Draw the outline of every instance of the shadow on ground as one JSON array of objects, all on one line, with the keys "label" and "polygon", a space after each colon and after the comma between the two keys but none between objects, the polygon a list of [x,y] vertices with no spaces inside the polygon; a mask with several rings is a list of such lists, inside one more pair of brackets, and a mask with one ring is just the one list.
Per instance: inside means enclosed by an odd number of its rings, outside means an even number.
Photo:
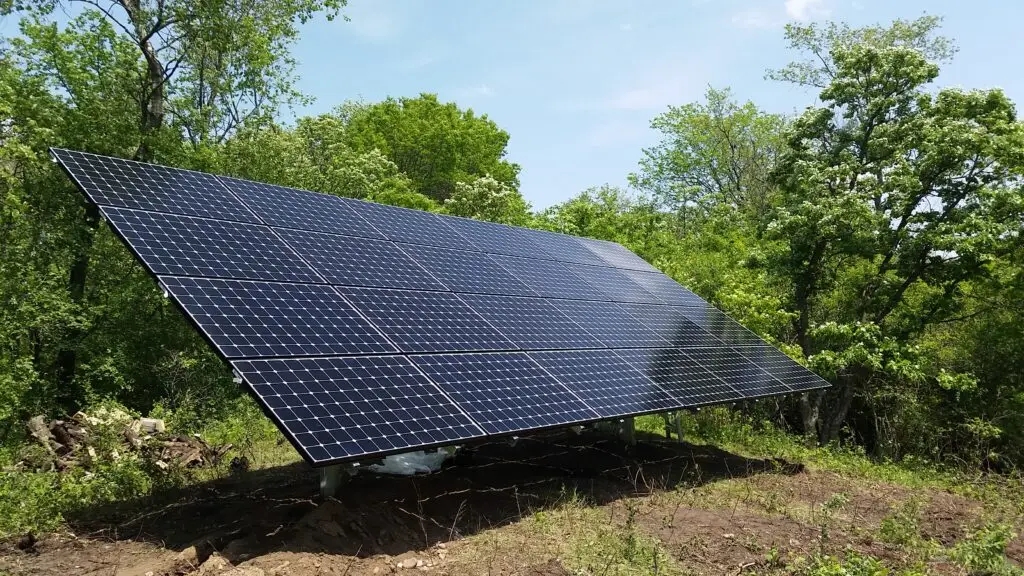
[{"label": "shadow on ground", "polygon": [[336,499],[319,499],[316,471],[303,464],[250,472],[241,477],[155,494],[143,501],[76,511],[68,515],[71,529],[83,536],[151,541],[176,551],[195,545],[200,561],[216,550],[233,563],[276,551],[325,553],[364,557],[379,554],[398,555],[503,525],[556,504],[574,494],[599,505],[625,497],[671,489],[682,482],[690,486],[768,472],[795,474],[802,468],[779,460],[750,459],[711,447],[672,442],[645,436],[633,447],[595,435],[551,434],[517,441],[516,446],[494,442],[463,450],[438,473],[413,477],[380,476],[367,473],[358,474],[341,487]]}]

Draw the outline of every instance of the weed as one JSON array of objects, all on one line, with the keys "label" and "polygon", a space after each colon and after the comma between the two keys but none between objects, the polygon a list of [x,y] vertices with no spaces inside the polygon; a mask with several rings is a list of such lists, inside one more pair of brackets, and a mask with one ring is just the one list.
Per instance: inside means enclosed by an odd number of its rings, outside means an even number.
[{"label": "weed", "polygon": [[1006,550],[1008,545],[1016,536],[1011,525],[1000,523],[990,523],[980,529],[965,540],[957,544],[950,552],[950,558],[966,570],[968,574],[975,575],[989,574],[1003,576],[1024,576],[1024,571],[1012,565],[1006,558]]}]

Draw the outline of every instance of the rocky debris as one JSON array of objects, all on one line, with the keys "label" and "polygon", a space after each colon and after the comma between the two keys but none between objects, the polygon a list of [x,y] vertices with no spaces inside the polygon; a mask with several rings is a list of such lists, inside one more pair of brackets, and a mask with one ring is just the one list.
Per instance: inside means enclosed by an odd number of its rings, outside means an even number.
[{"label": "rocky debris", "polygon": [[77,466],[88,465],[99,460],[117,460],[130,454],[150,460],[158,469],[166,470],[175,467],[193,468],[217,465],[231,448],[230,444],[210,445],[198,435],[184,436],[168,434],[164,420],[152,418],[133,418],[123,411],[101,410],[91,415],[80,411],[67,419],[58,419],[47,422],[43,416],[35,416],[26,423],[30,434],[45,451],[46,457],[44,462],[19,463],[18,468],[33,468],[44,471],[62,471]]}]

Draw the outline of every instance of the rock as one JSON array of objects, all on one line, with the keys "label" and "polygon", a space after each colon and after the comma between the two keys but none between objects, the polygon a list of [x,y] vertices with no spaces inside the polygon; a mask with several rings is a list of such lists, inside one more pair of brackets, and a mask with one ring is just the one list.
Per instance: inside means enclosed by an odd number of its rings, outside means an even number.
[{"label": "rock", "polygon": [[415,567],[419,568],[419,567],[423,566],[423,561],[420,559],[416,559],[415,563]]},{"label": "rock", "polygon": [[218,553],[214,553],[199,567],[198,574],[200,576],[214,576],[230,568],[231,564],[222,556]]},{"label": "rock", "polygon": [[180,552],[177,556],[177,561],[182,565],[187,565],[194,569],[199,566],[198,552],[195,546],[190,546]]},{"label": "rock", "polygon": [[166,430],[164,421],[162,419],[148,418],[142,418],[139,420],[140,424],[140,429],[147,434],[162,433]]},{"label": "rock", "polygon": [[40,414],[28,420],[27,426],[32,436],[38,440],[49,453],[54,454],[54,444],[56,441],[46,424],[44,417]]},{"label": "rock", "polygon": [[398,564],[399,567],[407,569],[411,569],[415,568],[423,562],[415,558],[407,558]]}]

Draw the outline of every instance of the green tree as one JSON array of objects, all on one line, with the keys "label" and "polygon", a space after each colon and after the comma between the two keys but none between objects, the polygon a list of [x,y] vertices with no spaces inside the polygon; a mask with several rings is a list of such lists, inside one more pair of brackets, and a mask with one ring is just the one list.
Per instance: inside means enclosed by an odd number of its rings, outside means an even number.
[{"label": "green tree", "polygon": [[488,175],[509,188],[517,191],[519,166],[505,159],[509,135],[486,116],[478,116],[471,110],[461,110],[455,103],[441,103],[435,94],[423,94],[415,98],[390,98],[380,103],[344,106],[339,112],[346,122],[346,141],[355,150],[364,154],[377,149],[398,166],[399,170],[411,179],[417,191],[440,203],[452,195],[458,182],[471,183],[477,178]]},{"label": "green tree", "polygon": [[[816,355],[819,367],[837,376],[832,392],[804,394],[801,405],[805,432],[826,443],[836,438],[856,397],[879,414],[920,398],[904,392],[928,382],[947,384],[953,381],[918,351],[915,343],[930,326],[954,319],[963,307],[963,286],[988,274],[992,264],[1019,242],[1024,204],[1020,190],[1024,133],[1011,103],[1000,90],[966,92],[949,88],[932,93],[928,87],[938,74],[938,66],[928,58],[948,43],[930,36],[934,20],[924,19],[913,24],[898,23],[889,30],[846,31],[840,38],[868,39],[852,43],[836,42],[834,29],[788,27],[787,36],[797,45],[829,48],[821,76],[796,66],[808,84],[827,77],[820,107],[809,109],[793,122],[786,149],[776,170],[783,203],[768,231],[782,244],[775,264],[791,286],[789,305],[795,316],[793,330],[804,355]],[[884,449],[895,433],[876,428],[878,445]]]},{"label": "green tree", "polygon": [[453,215],[519,226],[527,225],[531,219],[530,206],[520,193],[487,174],[469,183],[457,182],[453,194],[445,200],[443,206],[446,213]]},{"label": "green tree", "polygon": [[630,175],[630,184],[652,194],[663,208],[677,214],[681,231],[685,231],[693,219],[721,207],[732,208],[758,230],[766,223],[771,205],[772,185],[770,175],[783,142],[781,136],[785,123],[781,116],[763,113],[751,101],[741,105],[732,100],[729,90],[708,89],[705,102],[674,106],[651,121],[651,127],[662,133],[662,141],[655,146],[644,150],[639,172]]}]

